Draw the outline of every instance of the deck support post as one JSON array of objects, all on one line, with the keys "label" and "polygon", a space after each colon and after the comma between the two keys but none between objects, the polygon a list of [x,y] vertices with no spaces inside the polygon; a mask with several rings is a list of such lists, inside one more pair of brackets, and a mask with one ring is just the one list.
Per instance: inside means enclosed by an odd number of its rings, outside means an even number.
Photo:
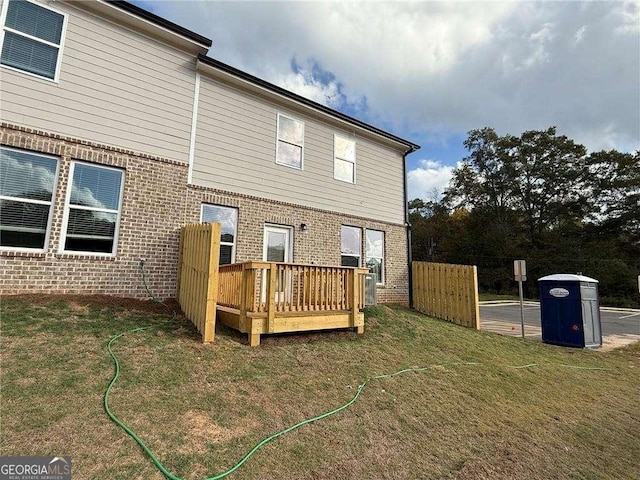
[{"label": "deck support post", "polygon": [[251,347],[256,347],[260,345],[260,334],[258,333],[249,333],[249,343]]},{"label": "deck support post", "polygon": [[358,305],[357,282],[357,278],[356,269],[349,270],[348,285],[348,291],[350,295],[351,319],[351,326],[352,328],[356,327],[356,323],[357,315],[359,312]]},{"label": "deck support post", "polygon": [[275,302],[276,288],[277,266],[275,263],[271,263],[268,272],[267,295],[267,325],[268,333],[274,333],[275,329]]}]

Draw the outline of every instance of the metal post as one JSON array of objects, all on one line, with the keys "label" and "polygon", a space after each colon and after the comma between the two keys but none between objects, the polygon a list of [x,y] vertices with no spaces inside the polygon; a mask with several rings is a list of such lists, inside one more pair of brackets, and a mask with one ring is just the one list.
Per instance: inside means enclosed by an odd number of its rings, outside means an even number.
[{"label": "metal post", "polygon": [[523,295],[522,278],[522,277],[518,280],[519,288],[520,303],[521,317],[521,335],[523,339],[525,338],[524,317]]}]

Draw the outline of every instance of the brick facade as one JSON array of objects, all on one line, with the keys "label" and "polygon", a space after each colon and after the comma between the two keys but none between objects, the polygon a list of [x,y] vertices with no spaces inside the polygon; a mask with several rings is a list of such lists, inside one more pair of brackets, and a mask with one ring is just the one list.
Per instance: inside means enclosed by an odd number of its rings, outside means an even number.
[{"label": "brick facade", "polygon": [[[263,251],[263,231],[265,223],[293,227],[293,262],[340,265],[340,225],[347,225],[385,231],[385,287],[378,287],[378,300],[382,303],[408,303],[407,241],[405,227],[341,214],[200,187],[187,185],[188,166],[175,161],[11,125],[3,124],[0,130],[0,143],[5,146],[59,157],[59,172],[52,205],[53,211],[50,237],[44,253],[0,251],[0,294],[31,293],[66,293],[105,294],[141,298],[147,297],[139,267],[141,259],[145,259],[149,286],[159,298],[175,297],[179,230],[184,224],[200,222],[201,203],[238,207],[238,223],[236,261],[261,260]],[[81,254],[59,253],[64,205],[69,181],[69,168],[73,159],[120,168],[125,171],[123,199],[116,257],[109,257]],[[307,224],[307,230],[302,231],[300,224]]]}]

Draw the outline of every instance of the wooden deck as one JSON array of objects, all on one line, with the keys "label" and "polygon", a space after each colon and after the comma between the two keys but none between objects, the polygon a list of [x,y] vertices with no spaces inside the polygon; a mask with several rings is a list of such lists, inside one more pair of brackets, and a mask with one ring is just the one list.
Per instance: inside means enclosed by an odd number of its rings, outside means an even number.
[{"label": "wooden deck", "polygon": [[337,267],[284,263],[256,262],[246,262],[220,266],[217,317],[220,322],[249,335],[250,346],[258,346],[262,334],[344,328],[354,328],[359,333],[364,333],[364,275],[369,271],[363,268]]}]

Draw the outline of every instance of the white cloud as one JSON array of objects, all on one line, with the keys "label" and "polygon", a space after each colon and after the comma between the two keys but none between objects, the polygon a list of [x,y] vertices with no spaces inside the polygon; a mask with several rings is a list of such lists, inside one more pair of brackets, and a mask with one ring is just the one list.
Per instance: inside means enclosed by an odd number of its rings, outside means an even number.
[{"label": "white cloud", "polygon": [[339,107],[343,101],[343,99],[338,82],[333,79],[327,82],[323,82],[314,75],[313,66],[312,62],[308,62],[304,65],[296,65],[296,72],[276,72],[273,78],[269,78],[268,80],[281,87],[318,103],[334,108]]},{"label": "white cloud", "polygon": [[335,101],[339,99],[337,85],[333,83],[325,85],[315,79],[298,72],[299,73],[290,73],[283,75],[278,79],[273,80],[275,83],[283,88],[309,99],[321,104],[329,106],[334,105],[340,105]]},{"label": "white cloud", "polygon": [[[411,132],[423,136],[445,131],[457,133],[490,125],[502,133],[514,133],[556,125],[560,131],[591,148],[604,137],[616,142],[615,148],[640,148],[640,9],[636,1],[623,2],[339,2],[189,2],[189,6],[175,1],[151,3],[159,14],[213,38],[214,44],[209,55],[333,107],[332,99],[339,98],[343,104],[366,102],[365,121],[390,126],[396,133]],[[304,65],[315,64],[335,75],[335,85],[291,68],[292,58]],[[332,98],[338,86],[339,96]]]},{"label": "white cloud", "polygon": [[575,46],[579,44],[583,39],[587,30],[587,26],[583,25],[575,33],[572,45]]},{"label": "white cloud", "polygon": [[454,167],[440,164],[440,162],[426,159],[419,160],[419,166],[413,170],[409,170],[407,174],[407,181],[408,199],[420,198],[430,200],[439,200],[441,197],[451,178]]}]

